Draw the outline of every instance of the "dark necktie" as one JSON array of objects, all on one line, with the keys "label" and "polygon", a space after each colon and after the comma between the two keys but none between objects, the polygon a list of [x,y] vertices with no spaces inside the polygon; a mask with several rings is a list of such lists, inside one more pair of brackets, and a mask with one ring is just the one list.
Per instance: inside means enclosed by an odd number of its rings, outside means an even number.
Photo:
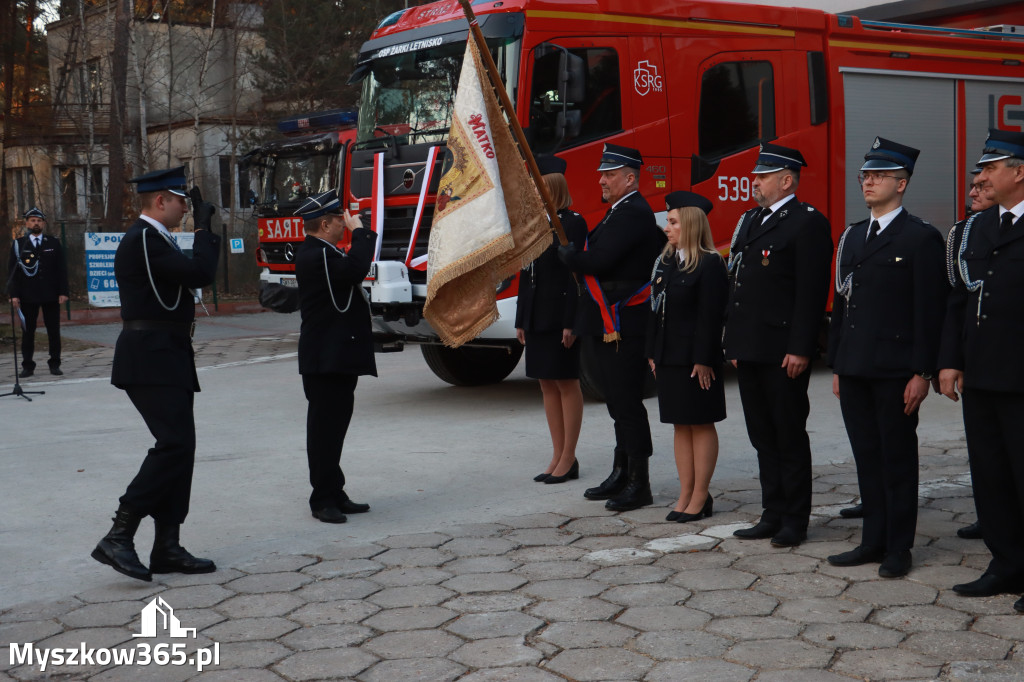
[{"label": "dark necktie", "polygon": [[1014,215],[1011,211],[1006,211],[1002,216],[1000,226],[1003,231],[1007,230],[1011,228],[1014,222]]},{"label": "dark necktie", "polygon": [[876,220],[872,220],[870,225],[866,243],[870,243],[878,234],[879,230],[879,224]]},{"label": "dark necktie", "polygon": [[38,248],[41,240],[39,238],[33,237],[33,244],[34,248]]}]

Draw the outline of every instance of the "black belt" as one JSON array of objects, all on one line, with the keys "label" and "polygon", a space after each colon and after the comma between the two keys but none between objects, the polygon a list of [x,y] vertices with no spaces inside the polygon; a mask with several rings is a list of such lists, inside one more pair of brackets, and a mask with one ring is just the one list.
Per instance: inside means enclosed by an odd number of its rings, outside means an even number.
[{"label": "black belt", "polygon": [[187,335],[190,339],[194,337],[195,322],[164,321],[154,320],[125,320],[123,323],[123,331],[150,331],[154,330],[175,332]]}]

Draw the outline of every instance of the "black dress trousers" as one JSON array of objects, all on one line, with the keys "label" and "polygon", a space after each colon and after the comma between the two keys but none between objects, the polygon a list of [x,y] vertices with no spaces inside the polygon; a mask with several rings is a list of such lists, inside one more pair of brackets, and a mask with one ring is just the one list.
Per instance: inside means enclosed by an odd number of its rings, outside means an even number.
[{"label": "black dress trousers", "polygon": [[349,497],[344,491],[345,477],[340,466],[341,454],[354,407],[354,393],[359,376],[352,374],[304,374],[302,377],[304,392],[308,402],[307,417],[307,456],[310,482],[312,490],[309,500],[311,510],[316,511],[326,507],[342,505]]},{"label": "black dress trousers", "polygon": [[607,343],[600,336],[587,336],[579,339],[589,347],[585,351],[594,361],[599,385],[604,386],[607,410],[614,423],[617,450],[632,456],[649,457],[653,452],[653,448],[648,414],[643,402],[646,377],[650,371],[645,352],[645,336],[624,337],[617,342]]},{"label": "black dress trousers", "polygon": [[23,368],[28,369],[34,369],[36,365],[34,361],[35,337],[38,321],[39,311],[42,310],[44,324],[47,331],[49,354],[48,364],[51,368],[61,366],[60,310],[60,304],[56,301],[40,303],[22,301],[20,307],[25,319],[25,327],[21,347]]}]

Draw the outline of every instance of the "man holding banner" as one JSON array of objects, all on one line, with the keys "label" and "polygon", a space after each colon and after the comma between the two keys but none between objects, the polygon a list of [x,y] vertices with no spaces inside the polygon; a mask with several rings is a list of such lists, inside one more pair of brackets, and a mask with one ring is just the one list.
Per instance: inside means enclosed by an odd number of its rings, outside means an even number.
[{"label": "man holding banner", "polygon": [[588,499],[607,500],[606,508],[618,511],[632,510],[652,503],[647,463],[653,449],[647,412],[643,404],[646,375],[649,370],[645,349],[651,269],[667,239],[656,223],[652,209],[638,191],[642,156],[637,149],[605,144],[599,167],[602,200],[612,205],[604,218],[590,234],[583,252],[569,246],[559,247],[559,258],[573,271],[582,274],[587,294],[581,302],[576,332],[583,344],[583,352],[594,356],[609,414],[614,421],[615,443],[613,470],[605,481],[583,493]]}]

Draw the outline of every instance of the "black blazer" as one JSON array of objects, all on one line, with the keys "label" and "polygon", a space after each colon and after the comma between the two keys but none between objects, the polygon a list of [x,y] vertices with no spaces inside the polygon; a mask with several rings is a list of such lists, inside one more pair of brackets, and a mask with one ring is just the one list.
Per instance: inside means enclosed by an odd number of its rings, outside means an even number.
[{"label": "black blazer", "polygon": [[[968,388],[1019,393],[1024,392],[1024,355],[1020,351],[1020,341],[1024,332],[1024,219],[1018,220],[1010,230],[1004,232],[999,225],[999,206],[994,206],[978,214],[971,227],[963,257],[971,282],[983,281],[983,286],[974,292],[968,291],[959,271],[955,271],[955,284],[949,296],[941,344],[939,367],[963,370],[964,384]],[[950,266],[956,266],[964,230],[955,228],[950,234]]]},{"label": "black blazer", "polygon": [[[208,230],[195,231],[192,257],[186,256],[167,242],[157,229],[140,218],[126,232],[116,251],[114,267],[119,289],[122,319],[180,323],[180,329],[122,330],[116,342],[111,382],[120,388],[132,385],[167,385],[199,390],[194,364],[193,350],[187,327],[195,318],[194,298],[189,289],[208,286],[215,280],[217,268],[220,238]],[[174,309],[168,311],[160,304],[149,279],[150,270],[162,303]],[[147,268],[143,240],[148,250],[149,270]]]},{"label": "black blazer", "polygon": [[[69,291],[66,261],[59,239],[49,235],[44,235],[38,248],[33,246],[30,236],[26,235],[16,240],[12,245],[9,260],[8,271],[10,278],[9,297],[18,298],[28,303],[45,303],[56,302],[61,295],[68,296]],[[38,263],[38,269],[33,277],[27,276],[21,266],[16,263],[20,259],[21,264],[30,268]],[[20,257],[16,257],[15,243]]]},{"label": "black blazer", "polygon": [[721,342],[728,294],[728,279],[724,260],[718,254],[705,254],[694,271],[690,273],[683,272],[674,254],[668,257],[660,257],[655,266],[652,282],[652,307],[658,307],[650,312],[647,339],[647,357],[653,359],[656,365],[677,365],[691,367],[695,364],[718,366],[724,361]]},{"label": "black blazer", "polygon": [[759,209],[752,209],[743,215],[734,235],[730,258],[730,292],[724,338],[725,358],[745,361],[780,364],[786,354],[814,357],[828,294],[833,246],[828,219],[811,206],[793,198],[774,212],[764,225],[754,225]]},{"label": "black blazer", "polygon": [[300,374],[327,374],[376,375],[370,308],[361,286],[370,268],[377,235],[369,229],[359,228],[352,232],[352,245],[347,254],[315,236],[307,236],[297,251],[295,272],[299,288],[301,323],[298,357]]},{"label": "black blazer", "polygon": [[[571,272],[557,257],[558,238],[552,233],[552,245],[532,263],[520,273],[515,326],[530,332],[548,332],[574,328],[578,299],[583,290],[582,277],[578,284]],[[569,242],[581,250],[587,236],[587,224],[579,213],[564,208],[557,213]]]},{"label": "black blazer", "polygon": [[944,272],[944,244],[940,233],[931,225],[903,210],[870,244],[866,243],[869,221],[865,220],[849,226],[845,234],[841,252],[837,255],[837,279],[842,282],[852,273],[848,301],[837,292],[834,302],[829,338],[828,363],[836,374],[872,378],[908,378],[914,373],[932,373],[936,372],[939,339],[948,288]]},{"label": "black blazer", "polygon": [[[589,233],[586,250],[571,254],[566,263],[573,272],[597,276],[609,304],[627,298],[649,281],[651,265],[666,242],[665,234],[658,226],[648,203],[638,192],[634,192],[609,209],[602,221]],[[584,288],[576,323],[576,335],[601,335],[604,330],[598,305]],[[622,308],[620,318],[620,328],[622,336],[646,334],[649,305],[636,305]]]}]

